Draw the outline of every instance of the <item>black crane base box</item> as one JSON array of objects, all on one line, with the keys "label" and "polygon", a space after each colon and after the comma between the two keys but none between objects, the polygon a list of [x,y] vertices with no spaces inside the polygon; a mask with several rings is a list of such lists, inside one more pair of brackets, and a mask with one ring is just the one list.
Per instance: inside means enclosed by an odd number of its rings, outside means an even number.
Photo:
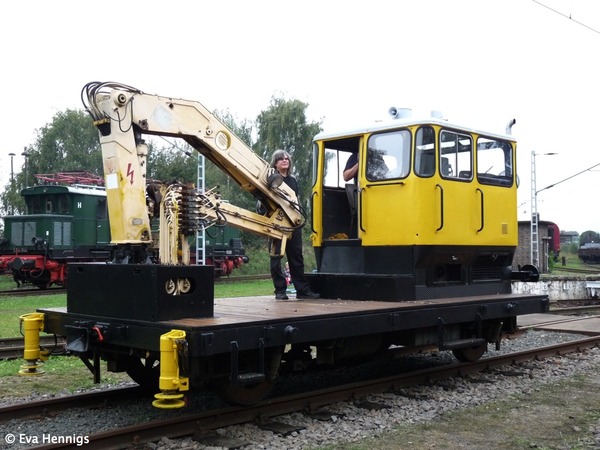
[{"label": "black crane base box", "polygon": [[212,317],[214,312],[214,266],[191,266],[88,263],[68,265],[67,312],[106,317],[150,321],[162,321],[193,317]]}]

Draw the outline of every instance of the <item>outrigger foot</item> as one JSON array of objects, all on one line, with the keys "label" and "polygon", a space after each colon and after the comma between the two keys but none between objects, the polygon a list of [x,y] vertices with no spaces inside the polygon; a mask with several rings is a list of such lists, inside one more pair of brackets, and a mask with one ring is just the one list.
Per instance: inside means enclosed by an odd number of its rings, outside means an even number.
[{"label": "outrigger foot", "polygon": [[158,408],[165,409],[174,409],[184,407],[186,403],[183,399],[184,395],[180,393],[159,393],[154,396],[157,399],[152,402],[153,406]]},{"label": "outrigger foot", "polygon": [[28,363],[21,366],[21,370],[19,370],[18,374],[22,376],[35,376],[44,374],[45,372],[44,370],[40,369],[43,365],[44,364],[39,364],[37,363],[39,362],[36,361],[32,362],[28,362]]}]

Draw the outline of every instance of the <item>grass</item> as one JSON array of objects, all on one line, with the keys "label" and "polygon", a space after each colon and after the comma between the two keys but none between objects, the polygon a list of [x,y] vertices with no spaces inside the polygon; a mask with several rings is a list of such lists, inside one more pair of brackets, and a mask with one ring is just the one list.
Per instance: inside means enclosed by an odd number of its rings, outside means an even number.
[{"label": "grass", "polygon": [[57,307],[66,306],[66,294],[57,294],[55,295],[42,296],[20,297],[17,296],[0,299],[0,338],[6,338],[20,336],[20,324],[19,317],[24,314],[35,312],[37,307]]},{"label": "grass", "polygon": [[[586,268],[586,264],[578,257],[577,246],[569,245],[561,245],[561,249],[558,261],[554,263],[554,266],[559,267],[573,268],[575,269]],[[565,262],[565,266],[562,266],[563,258]]]},{"label": "grass", "polygon": [[[34,376],[22,376],[18,374],[24,360],[0,360],[0,399],[10,397],[20,397],[34,394],[45,395],[54,395],[62,393],[71,393],[94,387],[92,374],[76,356],[54,356],[42,365],[43,374]],[[106,371],[106,363],[102,361],[101,380],[103,386],[108,387],[131,381],[126,373],[114,373]]]}]

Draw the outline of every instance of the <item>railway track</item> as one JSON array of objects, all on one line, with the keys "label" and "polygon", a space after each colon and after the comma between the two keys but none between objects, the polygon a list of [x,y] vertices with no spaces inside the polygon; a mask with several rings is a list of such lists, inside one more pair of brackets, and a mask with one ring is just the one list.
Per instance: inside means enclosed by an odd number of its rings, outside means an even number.
[{"label": "railway track", "polygon": [[[201,433],[200,439],[218,428],[255,421],[259,427],[276,428],[275,417],[294,412],[302,412],[308,415],[328,414],[323,408],[334,403],[351,401],[359,404],[372,394],[387,392],[425,383],[434,383],[451,377],[508,367],[504,372],[510,371],[510,366],[519,363],[581,351],[587,348],[600,346],[600,335],[564,343],[486,358],[473,363],[463,363],[449,364],[376,379],[371,379],[304,393],[277,397],[250,407],[220,407],[199,412],[158,420],[91,434],[85,437],[90,441],[85,448],[125,448],[135,444],[157,441],[165,437],[172,439]],[[132,388],[121,389],[37,402],[27,403],[0,408],[0,422],[17,417],[24,419],[42,414],[53,414],[57,411],[75,405],[79,407],[103,407],[94,405],[110,404],[114,408],[114,402],[129,400],[144,393]],[[79,448],[78,443],[52,443],[34,447],[38,449]]]},{"label": "railway track", "polygon": [[[16,337],[14,338],[0,338],[0,360],[18,359],[23,357],[24,348],[23,337]],[[52,336],[53,335],[40,335],[40,345],[45,348],[51,351],[51,355],[56,355],[63,354],[63,348],[65,343],[64,339]]]},{"label": "railway track", "polygon": [[222,283],[239,282],[259,280],[264,280],[272,278],[269,274],[258,274],[256,275],[242,275],[238,276],[238,275],[226,277],[221,277],[215,278],[215,283]]},{"label": "railway track", "polygon": [[578,274],[595,274],[600,275],[600,267],[596,268],[589,267],[587,268],[568,268],[560,266],[556,266],[552,269],[558,272],[562,272]]},{"label": "railway track", "polygon": [[24,420],[33,419],[45,415],[53,415],[70,408],[82,408],[91,409],[99,407],[106,407],[111,405],[115,402],[124,400],[122,398],[132,399],[145,397],[149,394],[136,385],[127,387],[123,387],[66,396],[6,406],[0,408],[0,424],[15,419]]},{"label": "railway track", "polygon": [[0,298],[5,297],[9,297],[18,296],[22,297],[29,296],[40,296],[60,294],[66,294],[66,288],[56,288],[43,289],[35,288],[18,288],[12,289],[0,290]]}]

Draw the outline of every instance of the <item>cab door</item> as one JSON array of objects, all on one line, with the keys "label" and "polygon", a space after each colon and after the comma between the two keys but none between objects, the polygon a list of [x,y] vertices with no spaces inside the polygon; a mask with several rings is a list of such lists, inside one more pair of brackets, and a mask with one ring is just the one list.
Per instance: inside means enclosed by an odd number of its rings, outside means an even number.
[{"label": "cab door", "polygon": [[408,245],[411,241],[416,228],[416,217],[414,213],[414,183],[410,176],[411,172],[411,157],[412,137],[410,128],[388,130],[371,134],[366,140],[366,148],[361,157],[359,164],[359,172],[358,215],[359,237],[362,241],[362,245],[366,247]]},{"label": "cab door", "polygon": [[477,234],[482,231],[481,207],[482,193],[473,182],[473,151],[474,145],[472,136],[467,132],[441,128],[439,132],[438,140],[439,152],[438,164],[439,170],[439,194],[440,200],[439,212],[440,222],[439,229],[436,229],[436,245],[476,245]]}]

